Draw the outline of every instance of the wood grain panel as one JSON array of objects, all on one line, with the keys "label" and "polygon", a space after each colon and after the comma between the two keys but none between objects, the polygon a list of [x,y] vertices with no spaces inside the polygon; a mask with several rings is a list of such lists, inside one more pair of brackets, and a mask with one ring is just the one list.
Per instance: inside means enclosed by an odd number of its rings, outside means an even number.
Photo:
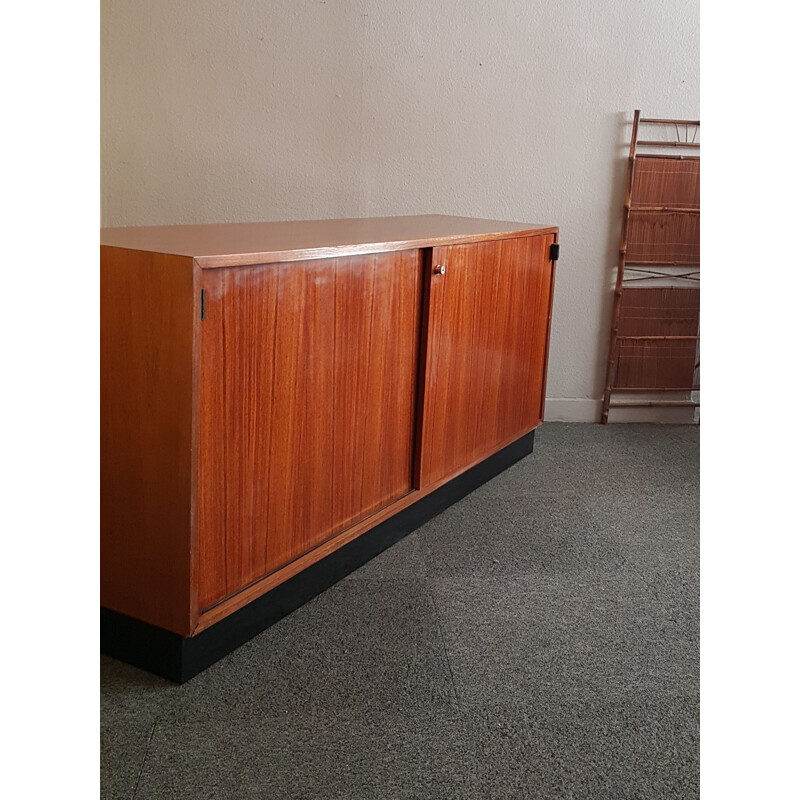
[{"label": "wood grain panel", "polygon": [[421,266],[419,250],[393,253],[206,271],[202,274],[206,297],[206,317],[202,325],[200,394],[199,569],[200,606],[205,609],[284,565],[411,490],[413,428],[419,329]]},{"label": "wood grain panel", "polygon": [[[549,322],[553,268],[548,249],[556,237],[550,235],[435,248],[429,271],[429,307],[426,329],[426,356],[421,443],[417,480],[420,487],[436,482],[489,453],[497,444],[529,431],[541,422],[544,373]],[[445,266],[445,275],[434,274],[437,264]]]},{"label": "wood grain panel", "polygon": [[182,635],[190,635],[190,594],[192,451],[193,326],[195,307],[192,259],[101,246],[101,605]]}]

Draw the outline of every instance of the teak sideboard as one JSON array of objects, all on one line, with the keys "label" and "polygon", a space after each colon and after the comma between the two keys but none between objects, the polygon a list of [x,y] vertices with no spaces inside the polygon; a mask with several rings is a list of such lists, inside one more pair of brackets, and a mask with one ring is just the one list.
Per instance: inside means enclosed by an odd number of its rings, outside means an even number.
[{"label": "teak sideboard", "polygon": [[103,229],[101,233],[101,649],[107,654],[178,681],[185,681],[531,451],[534,429],[542,422],[558,231],[556,227],[433,215],[390,218]]}]

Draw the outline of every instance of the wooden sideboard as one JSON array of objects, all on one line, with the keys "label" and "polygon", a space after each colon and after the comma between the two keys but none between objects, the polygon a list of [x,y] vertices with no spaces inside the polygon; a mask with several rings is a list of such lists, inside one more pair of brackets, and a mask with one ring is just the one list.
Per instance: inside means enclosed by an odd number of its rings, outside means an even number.
[{"label": "wooden sideboard", "polygon": [[391,218],[104,229],[101,233],[101,649],[108,654],[179,681],[186,680],[532,450],[533,430],[542,422],[558,228],[434,215]]}]

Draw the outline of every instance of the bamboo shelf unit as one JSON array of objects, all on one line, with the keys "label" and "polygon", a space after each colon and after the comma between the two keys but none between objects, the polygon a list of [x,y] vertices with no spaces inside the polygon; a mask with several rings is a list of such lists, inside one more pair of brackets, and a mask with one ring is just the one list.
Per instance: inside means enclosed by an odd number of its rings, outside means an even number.
[{"label": "bamboo shelf unit", "polygon": [[[693,393],[699,392],[700,258],[700,193],[699,120],[642,118],[635,110],[628,162],[619,256],[614,296],[601,423],[607,424],[611,408],[650,407],[699,407]],[[639,138],[640,126],[646,126],[656,136],[667,131],[676,138]],[[614,399],[613,394],[633,395],[633,399]],[[676,154],[676,150],[697,151],[697,155]],[[642,153],[641,149],[658,151]],[[644,399],[648,393],[656,397]]]}]

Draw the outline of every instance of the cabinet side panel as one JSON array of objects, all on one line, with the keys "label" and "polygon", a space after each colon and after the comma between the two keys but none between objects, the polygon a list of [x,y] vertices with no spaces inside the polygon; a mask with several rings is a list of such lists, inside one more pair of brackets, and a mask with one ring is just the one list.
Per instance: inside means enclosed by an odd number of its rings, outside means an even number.
[{"label": "cabinet side panel", "polygon": [[[419,488],[437,482],[494,451],[499,445],[540,425],[551,295],[552,266],[547,249],[554,236],[548,235],[434,248],[430,274],[429,307],[419,474]],[[445,274],[436,274],[436,266],[445,267]]]},{"label": "cabinet side panel", "polygon": [[193,259],[101,246],[101,606],[187,636],[190,632],[190,573],[193,328]]}]

